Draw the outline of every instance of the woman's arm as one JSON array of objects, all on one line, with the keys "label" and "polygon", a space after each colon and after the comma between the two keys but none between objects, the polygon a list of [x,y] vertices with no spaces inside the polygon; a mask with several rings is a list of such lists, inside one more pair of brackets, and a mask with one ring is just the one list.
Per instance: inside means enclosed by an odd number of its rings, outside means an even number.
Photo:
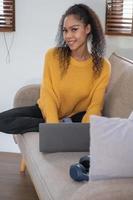
[{"label": "woman's arm", "polygon": [[82,122],[84,123],[88,123],[90,120],[90,116],[93,115],[101,115],[102,110],[103,108],[104,100],[106,89],[108,85],[110,77],[111,71],[111,67],[109,62],[105,62],[103,69],[103,72],[102,72],[93,92],[93,93],[90,105],[89,105],[85,114],[83,118],[82,117]]},{"label": "woman's arm", "polygon": [[43,116],[45,119],[47,123],[57,123],[59,122],[58,113],[58,107],[59,103],[54,90],[53,88],[52,81],[51,70],[53,70],[50,63],[51,59],[50,53],[48,52],[45,57],[44,71],[43,75],[42,84],[41,82],[40,99],[38,101],[39,106],[42,112]]}]

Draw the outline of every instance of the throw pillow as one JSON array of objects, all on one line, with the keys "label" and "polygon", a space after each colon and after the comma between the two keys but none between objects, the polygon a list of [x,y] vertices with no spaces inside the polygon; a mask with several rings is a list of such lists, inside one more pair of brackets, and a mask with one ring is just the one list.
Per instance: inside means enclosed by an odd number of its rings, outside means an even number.
[{"label": "throw pillow", "polygon": [[90,170],[89,174],[90,180],[108,179],[112,178],[133,177],[133,114],[127,119],[115,118],[111,118],[96,116],[91,116],[90,123],[90,156],[91,154],[90,163]]}]

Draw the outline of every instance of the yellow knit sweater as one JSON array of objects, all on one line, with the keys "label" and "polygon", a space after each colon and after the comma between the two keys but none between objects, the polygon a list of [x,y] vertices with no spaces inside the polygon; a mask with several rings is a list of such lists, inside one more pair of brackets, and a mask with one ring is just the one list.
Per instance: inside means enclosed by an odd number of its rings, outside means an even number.
[{"label": "yellow knit sweater", "polygon": [[44,118],[45,118],[47,123],[58,123],[60,119],[65,117],[69,117],[79,112],[86,111],[86,112],[82,119],[82,122],[85,123],[89,122],[90,118],[90,115],[101,115],[101,113],[103,106],[105,91],[109,81],[110,75],[110,63],[104,58],[104,63],[102,71],[99,77],[94,76],[92,67],[93,63],[92,62],[92,57],[85,61],[79,61],[71,57],[70,64],[66,74],[61,79],[60,74],[59,60],[58,60],[57,56],[53,53],[54,49],[50,49],[46,54],[45,58],[44,71],[42,82],[41,86],[40,97],[37,102],[42,113]]}]

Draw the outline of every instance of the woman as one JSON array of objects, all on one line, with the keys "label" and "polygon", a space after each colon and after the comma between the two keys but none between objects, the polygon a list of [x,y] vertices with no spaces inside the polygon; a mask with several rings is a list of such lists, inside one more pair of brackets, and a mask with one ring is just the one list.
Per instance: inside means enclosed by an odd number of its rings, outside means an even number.
[{"label": "woman", "polygon": [[[45,57],[44,74],[42,80],[40,97],[35,106],[16,108],[4,112],[0,114],[0,131],[8,133],[17,134],[32,131],[38,131],[38,125],[43,122],[50,123],[58,123],[63,119],[69,118],[74,122],[78,122],[89,123],[91,115],[100,115],[103,107],[105,91],[109,81],[110,75],[110,64],[104,57],[105,40],[101,25],[97,16],[94,11],[84,4],[75,4],[68,9],[64,14],[61,19],[57,36],[57,45],[55,48],[48,50]],[[89,48],[87,46],[89,40]]]}]

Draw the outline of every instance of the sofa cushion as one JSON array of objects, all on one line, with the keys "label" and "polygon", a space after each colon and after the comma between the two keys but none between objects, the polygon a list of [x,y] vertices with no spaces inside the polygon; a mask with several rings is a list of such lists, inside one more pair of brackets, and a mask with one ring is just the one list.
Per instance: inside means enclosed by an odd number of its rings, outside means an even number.
[{"label": "sofa cushion", "polygon": [[[17,135],[16,139],[23,154],[26,161],[27,166],[29,173],[31,177],[40,200],[72,200],[87,200],[97,200],[97,198],[101,196],[101,200],[109,200],[106,198],[109,191],[110,199],[111,200],[111,197],[119,196],[123,191],[122,196],[124,192],[123,188],[126,187],[125,192],[125,196],[127,193],[127,187],[129,191],[127,197],[131,196],[133,200],[133,192],[131,192],[133,181],[133,179],[117,180],[109,181],[80,182],[76,182],[72,180],[69,176],[69,169],[70,165],[74,163],[79,161],[79,158],[87,154],[87,152],[83,152],[79,153],[75,152],[71,153],[72,152],[66,153],[53,153],[47,154],[39,152],[39,140],[38,133],[27,133],[23,135]],[[105,199],[103,197],[105,193]],[[116,194],[111,193],[112,191]],[[120,189],[120,185],[122,186]],[[114,200],[116,198],[112,198]],[[127,199],[130,200],[130,198]]]},{"label": "sofa cushion", "polygon": [[71,200],[132,200],[133,198],[133,188],[132,190],[133,183],[133,179],[112,179],[114,180],[106,181],[97,181],[85,184],[72,196]]},{"label": "sofa cushion", "polygon": [[90,125],[90,137],[91,141],[90,146],[90,153],[91,157],[90,162],[90,172],[89,174],[90,180],[108,179],[112,178],[133,177],[133,158],[132,154],[133,150],[133,120],[130,116],[130,119],[115,118],[111,118],[96,116],[91,116]]},{"label": "sofa cushion", "polygon": [[115,54],[112,54],[109,60],[110,60],[112,72],[111,73],[111,78],[107,91],[105,98],[105,102],[103,111],[103,115],[109,117],[118,117],[127,118],[133,109],[133,61],[128,60],[119,56]]}]

